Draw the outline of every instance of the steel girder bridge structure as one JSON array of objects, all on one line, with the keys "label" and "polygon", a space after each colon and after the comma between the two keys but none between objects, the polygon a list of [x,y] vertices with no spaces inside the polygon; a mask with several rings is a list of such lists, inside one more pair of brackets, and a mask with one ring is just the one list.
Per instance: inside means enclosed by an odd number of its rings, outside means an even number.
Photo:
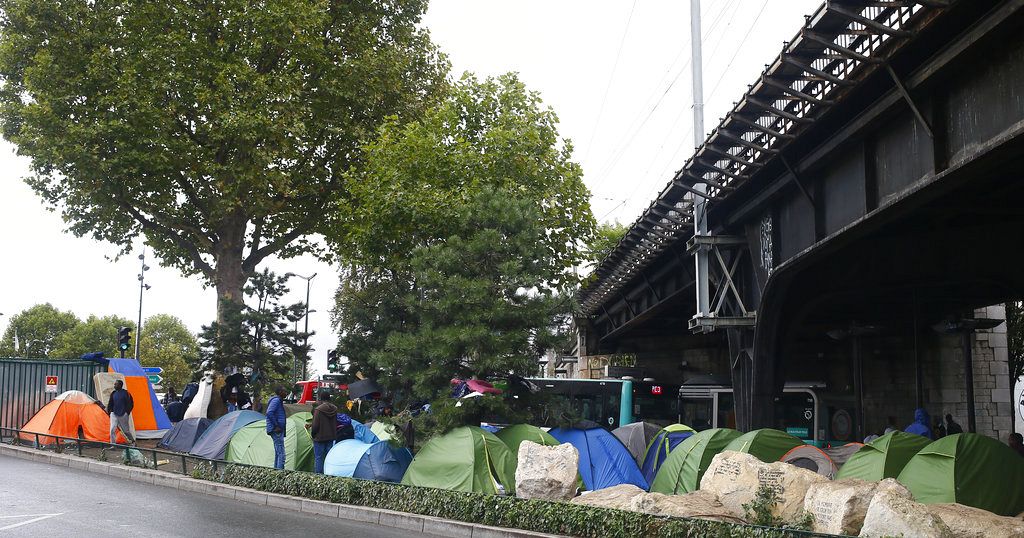
[{"label": "steel girder bridge structure", "polygon": [[[739,428],[772,426],[772,397],[781,391],[788,367],[813,339],[836,327],[924,325],[965,310],[1024,296],[1024,272],[1017,268],[1024,257],[1024,136],[1024,0],[830,0],[820,7],[746,92],[632,226],[581,293],[581,355],[631,351],[622,347],[624,337],[640,334],[646,339],[683,332],[713,334],[728,351]],[[705,198],[708,234],[694,232],[694,197]],[[712,297],[706,309],[698,308],[694,290],[698,278],[705,279]],[[693,257],[703,252],[709,257],[710,273],[697,276]]]}]

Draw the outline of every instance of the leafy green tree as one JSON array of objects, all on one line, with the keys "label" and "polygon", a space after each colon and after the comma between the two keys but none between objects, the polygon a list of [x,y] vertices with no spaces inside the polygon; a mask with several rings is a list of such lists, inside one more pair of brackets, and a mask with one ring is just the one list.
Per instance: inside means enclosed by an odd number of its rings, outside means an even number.
[{"label": "leafy green tree", "polygon": [[252,379],[257,400],[262,387],[271,383],[290,383],[292,370],[297,355],[295,350],[302,345],[297,342],[313,334],[292,330],[293,323],[303,315],[305,307],[304,303],[285,305],[279,301],[288,291],[285,277],[279,277],[266,269],[254,276],[246,287],[245,293],[256,306],[244,304],[240,307],[233,304],[226,305],[227,321],[223,326],[216,322],[204,327],[200,335],[201,352],[199,362],[191,364],[193,371],[215,370],[222,371],[235,366]]},{"label": "leafy green tree", "polygon": [[62,358],[65,356],[58,351],[62,337],[81,323],[73,313],[60,311],[49,303],[35,305],[11,317],[0,344],[0,356],[24,358]]},{"label": "leafy green tree", "polygon": [[349,178],[359,178],[363,147],[384,121],[393,126],[418,116],[445,84],[447,65],[420,24],[427,0],[265,0],[236,0],[135,2],[130,0],[0,0],[0,126],[3,134],[31,163],[30,185],[52,209],[59,210],[73,233],[111,242],[127,252],[140,234],[163,263],[189,275],[200,275],[217,289],[219,323],[224,325],[229,308],[240,309],[245,284],[269,255],[287,258],[309,252],[326,255],[310,237],[347,216]]},{"label": "leafy green tree", "polygon": [[[100,316],[90,315],[87,319],[62,335],[58,345],[52,355],[57,358],[76,358],[86,353],[103,352],[105,357],[111,358],[121,356],[118,348],[117,333],[120,327],[131,327],[133,339],[135,334],[135,322],[116,315]],[[126,356],[132,356],[135,348],[131,346]]]},{"label": "leafy green tree", "polygon": [[498,189],[533,203],[544,232],[538,239],[546,251],[543,255],[563,270],[551,276],[553,285],[572,285],[572,269],[578,262],[595,226],[579,165],[571,161],[572,143],[559,137],[555,112],[543,106],[538,93],[528,91],[514,74],[480,80],[468,75],[452,87],[444,102],[428,110],[420,120],[404,123],[398,119],[385,122],[378,138],[366,146],[366,175],[355,178],[350,187],[354,202],[353,222],[345,222],[348,233],[333,236],[343,240],[336,248],[366,266],[392,268],[405,266],[410,252],[419,247],[446,238],[451,213],[468,204],[483,188]]},{"label": "leafy green tree", "polygon": [[629,226],[622,224],[617,221],[607,223],[602,223],[597,226],[596,232],[587,245],[585,249],[585,260],[594,268],[603,261],[614,249],[629,230]]},{"label": "leafy green tree", "polygon": [[401,329],[415,319],[414,314],[403,299],[413,287],[412,275],[392,268],[376,268],[350,264],[342,269],[339,287],[335,297],[335,307],[332,311],[332,321],[339,334],[338,348],[347,360],[347,373],[353,377],[360,371],[364,376],[381,380],[387,384],[400,379],[383,370],[372,358],[373,353],[384,348],[388,334]]},{"label": "leafy green tree", "polygon": [[144,320],[142,336],[140,343],[140,361],[146,366],[162,367],[162,386],[174,388],[180,391],[191,376],[190,364],[197,363],[199,356],[199,344],[195,335],[191,333],[180,319],[168,314],[156,314]]}]

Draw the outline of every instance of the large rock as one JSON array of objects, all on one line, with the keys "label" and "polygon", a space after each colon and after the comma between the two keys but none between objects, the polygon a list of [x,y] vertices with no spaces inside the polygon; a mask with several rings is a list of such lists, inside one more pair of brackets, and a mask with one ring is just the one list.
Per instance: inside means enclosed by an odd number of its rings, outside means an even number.
[{"label": "large rock", "polygon": [[803,507],[814,517],[813,530],[817,532],[834,534],[853,535],[859,534],[878,483],[855,479],[831,481],[813,484],[808,488]]},{"label": "large rock", "polygon": [[631,484],[620,484],[620,485],[584,493],[584,494],[571,500],[570,503],[624,510],[632,510],[634,505],[633,501],[635,497],[647,494],[643,489]]},{"label": "large rock", "polygon": [[1024,538],[1024,521],[1017,517],[1009,517],[1001,516],[985,510],[954,503],[950,504],[933,504],[925,505],[930,512],[938,516],[957,538]]},{"label": "large rock", "polygon": [[946,524],[925,505],[914,501],[909,491],[893,479],[884,479],[876,488],[876,492],[871,501],[859,536],[869,538],[878,538],[896,536],[902,536],[908,538],[954,538],[954,534]]},{"label": "large rock", "polygon": [[796,522],[804,508],[804,502],[807,491],[811,485],[828,481],[827,478],[814,472],[781,462],[766,464],[750,454],[731,451],[725,451],[715,456],[701,480],[700,489],[714,493],[725,508],[738,515],[744,515],[743,505],[753,502],[758,488],[763,485],[770,487],[780,500],[773,509],[773,515],[787,523]]},{"label": "large rock", "polygon": [[668,495],[660,493],[649,493],[638,495],[632,499],[630,509],[652,515],[697,518],[734,523],[746,523],[744,519],[739,517],[723,506],[714,494],[708,491],[700,490],[681,495]]},{"label": "large rock", "polygon": [[525,439],[519,446],[518,457],[518,464],[515,474],[515,491],[517,497],[531,499],[558,500],[569,500],[575,496],[576,491],[579,455],[577,449],[572,445],[567,443],[554,446],[545,446]]}]

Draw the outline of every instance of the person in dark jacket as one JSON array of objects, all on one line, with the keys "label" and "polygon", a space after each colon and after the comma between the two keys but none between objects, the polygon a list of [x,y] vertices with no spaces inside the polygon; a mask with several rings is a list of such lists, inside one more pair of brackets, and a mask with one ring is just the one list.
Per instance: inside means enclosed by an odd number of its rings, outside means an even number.
[{"label": "person in dark jacket", "polygon": [[915,410],[915,421],[904,430],[905,432],[920,435],[934,440],[934,435],[929,425],[930,423],[930,416],[924,408],[919,408]]},{"label": "person in dark jacket", "polygon": [[283,386],[279,385],[274,388],[275,395],[268,401],[266,416],[266,433],[272,437],[275,454],[275,460],[274,465],[275,469],[284,469],[285,465],[285,454],[284,441],[286,433],[286,417],[283,399],[287,393]]},{"label": "person in dark jacket", "polygon": [[130,421],[134,403],[131,394],[123,388],[123,380],[116,380],[114,384],[114,388],[107,402],[106,410],[109,414],[110,418],[110,443],[116,443],[117,430],[119,429],[130,444],[135,444],[135,438],[133,434]]},{"label": "person in dark jacket", "polygon": [[946,433],[949,435],[959,434],[964,432],[962,426],[955,422],[951,414],[945,414],[946,428]]},{"label": "person in dark jacket", "polygon": [[324,462],[327,454],[333,445],[336,437],[338,408],[329,401],[329,395],[327,391],[321,391],[318,396],[319,404],[313,411],[311,430],[315,461],[314,472],[322,474],[324,470]]}]

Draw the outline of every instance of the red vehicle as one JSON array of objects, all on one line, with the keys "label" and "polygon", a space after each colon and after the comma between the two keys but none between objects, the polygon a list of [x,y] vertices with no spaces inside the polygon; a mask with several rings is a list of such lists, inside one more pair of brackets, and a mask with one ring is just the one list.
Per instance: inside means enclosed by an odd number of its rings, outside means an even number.
[{"label": "red vehicle", "polygon": [[322,389],[334,391],[347,390],[348,385],[341,383],[341,376],[337,374],[324,374],[317,380],[298,381],[293,389],[293,393],[299,394],[296,403],[301,404],[312,403],[316,401],[316,396],[319,389]]}]

